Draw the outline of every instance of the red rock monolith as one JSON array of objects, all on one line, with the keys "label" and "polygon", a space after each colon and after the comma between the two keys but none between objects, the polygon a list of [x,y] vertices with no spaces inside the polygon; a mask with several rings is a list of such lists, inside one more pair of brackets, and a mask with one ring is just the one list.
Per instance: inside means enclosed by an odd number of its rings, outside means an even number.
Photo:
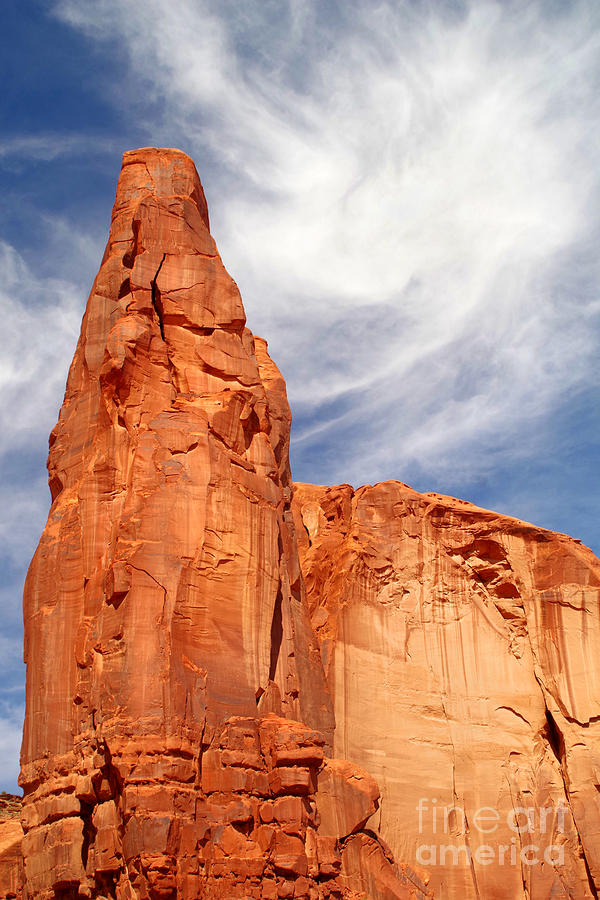
[{"label": "red rock monolith", "polygon": [[[192,160],[180,151],[148,148],[124,154],[105,257],[90,294],[59,420],[51,435],[48,465],[53,504],[28,575],[24,595],[27,701],[22,753],[24,890],[27,897],[185,898],[349,897],[361,879],[356,843],[344,871],[344,836],[319,827],[319,779],[333,748],[333,707],[304,595],[292,514],[288,449],[290,416],[282,378],[259,340],[247,329],[239,291],[222,264],[210,232],[205,197]],[[425,896],[424,887],[390,866],[401,896]],[[364,776],[350,763],[336,775],[338,788]]]}]

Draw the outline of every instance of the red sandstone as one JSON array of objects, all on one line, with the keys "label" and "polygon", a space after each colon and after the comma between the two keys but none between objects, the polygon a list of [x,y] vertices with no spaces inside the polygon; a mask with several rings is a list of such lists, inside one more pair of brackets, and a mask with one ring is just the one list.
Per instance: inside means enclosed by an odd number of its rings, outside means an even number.
[{"label": "red sandstone", "polygon": [[[24,597],[27,704],[22,753],[24,890],[27,897],[204,898],[269,897],[350,898],[368,869],[373,835],[346,854],[344,841],[362,829],[377,800],[372,779],[353,763],[330,762],[334,730],[333,705],[305,600],[292,513],[288,452],[290,416],[283,381],[265,348],[248,330],[238,289],[223,266],[209,231],[205,197],[192,161],[180,151],[147,149],[125,153],[105,256],[89,298],[59,420],[51,436],[48,465],[53,506],[27,577]],[[404,875],[390,863],[389,876],[398,896],[426,896],[418,881],[408,889]]]}]

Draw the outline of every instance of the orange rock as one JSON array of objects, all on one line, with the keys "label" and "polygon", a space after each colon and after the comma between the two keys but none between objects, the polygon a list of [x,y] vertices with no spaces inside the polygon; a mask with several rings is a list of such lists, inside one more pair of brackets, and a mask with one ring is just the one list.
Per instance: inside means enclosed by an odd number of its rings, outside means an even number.
[{"label": "orange rock", "polygon": [[341,853],[339,841],[336,837],[332,836],[318,835],[316,838],[316,844],[318,867],[320,873],[325,876],[331,876],[335,875],[340,871],[341,865]]},{"label": "orange rock", "polygon": [[[22,760],[25,890],[28,897],[107,896],[118,898],[261,898],[261,878],[280,896],[345,896],[340,882],[326,885],[311,855],[317,774],[333,741],[333,706],[305,598],[292,512],[288,449],[291,418],[282,377],[268,356],[266,344],[247,330],[239,290],[225,270],[211,236],[203,191],[192,161],[180,151],[148,148],[124,154],[106,251],[89,298],[59,420],[51,436],[48,466],[53,505],[26,580],[24,603],[27,691]],[[272,825],[260,821],[265,802],[271,803]]]},{"label": "orange rock", "polygon": [[374,779],[366,772],[346,760],[328,759],[318,775],[316,801],[320,822],[318,830],[320,835],[333,836],[337,839],[342,839],[363,828],[367,821],[378,809],[379,789]]},{"label": "orange rock", "polygon": [[19,819],[11,817],[0,821],[0,900],[9,900],[9,898],[18,898],[22,897],[23,871],[23,864],[22,847],[23,831]]},{"label": "orange rock", "polygon": [[409,871],[399,872],[390,859],[384,846],[371,835],[359,834],[352,836],[344,846],[342,857],[342,884],[361,895],[364,891],[370,900],[425,900],[433,896],[413,873]]},{"label": "orange rock", "polygon": [[308,866],[304,843],[299,837],[286,834],[280,831],[275,833],[274,841],[271,852],[271,856],[276,872],[281,873],[285,873],[303,876],[307,874]]},{"label": "orange rock", "polygon": [[335,755],[353,760],[375,777],[381,791],[381,811],[373,818],[398,860],[428,868],[431,885],[442,897],[507,899],[564,895],[566,879],[573,897],[592,897],[591,879],[600,886],[600,824],[597,795],[600,754],[600,591],[600,564],[591,552],[573,540],[445,496],[418,493],[395,481],[354,490],[347,485],[330,488],[296,484],[294,502],[300,551],[311,613],[334,697],[336,717]]}]

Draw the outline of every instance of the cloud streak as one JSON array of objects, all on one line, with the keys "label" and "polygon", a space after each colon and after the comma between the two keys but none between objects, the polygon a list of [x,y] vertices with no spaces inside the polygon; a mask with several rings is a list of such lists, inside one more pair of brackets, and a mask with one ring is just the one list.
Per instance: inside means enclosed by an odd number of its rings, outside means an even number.
[{"label": "cloud streak", "polygon": [[[81,289],[78,284],[37,275],[18,252],[8,242],[0,241],[0,267],[4,276],[0,290],[0,307],[3,311],[3,353],[0,362],[0,470],[2,474],[0,531],[1,561],[12,568],[27,565],[44,523],[49,506],[49,495],[43,470],[37,469],[47,446],[47,437],[56,420],[65,385],[68,366],[78,335],[82,310]],[[17,582],[8,600],[12,606],[21,589]],[[33,452],[35,473],[27,472],[27,460]],[[8,608],[3,609],[5,623],[12,617]]]},{"label": "cloud streak", "polygon": [[2,701],[0,705],[0,783],[7,785],[15,791],[16,775],[18,771],[18,765],[21,743],[24,713],[24,706],[13,704]]},{"label": "cloud streak", "polygon": [[4,350],[0,367],[0,455],[28,446],[34,438],[53,427],[65,382],[68,364],[74,348],[79,330],[82,306],[81,296],[75,285],[56,279],[39,279],[17,251],[6,242],[0,241],[0,267],[3,273],[3,282],[0,288],[0,305],[4,310],[3,324]]},{"label": "cloud streak", "polygon": [[99,153],[114,152],[117,147],[117,140],[99,138],[82,134],[49,134],[20,135],[0,140],[0,163],[15,162],[22,163],[23,159],[48,162],[55,160],[60,157],[74,156],[83,153]]}]

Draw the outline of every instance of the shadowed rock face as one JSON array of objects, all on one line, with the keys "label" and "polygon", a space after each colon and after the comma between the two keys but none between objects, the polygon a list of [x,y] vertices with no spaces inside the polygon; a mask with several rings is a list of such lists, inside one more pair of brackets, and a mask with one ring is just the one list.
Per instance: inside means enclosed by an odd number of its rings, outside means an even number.
[{"label": "shadowed rock face", "polygon": [[27,577],[24,598],[27,705],[22,751],[24,889],[28,897],[198,898],[351,897],[368,878],[373,858],[381,858],[386,883],[372,897],[426,896],[415,874],[395,867],[376,837],[360,830],[377,805],[378,788],[368,775],[349,763],[332,771],[333,707],[305,601],[292,515],[288,451],[290,416],[283,381],[261,342],[248,331],[238,289],[224,268],[210,233],[204,194],[192,161],[180,151],[148,149],[125,153],[106,251],[90,295],[58,423],[51,436],[48,465],[53,506]]},{"label": "shadowed rock face", "polygon": [[600,885],[600,561],[577,541],[448,497],[417,493],[402,483],[390,482],[361,488],[296,485],[293,503],[303,571],[312,620],[319,639],[336,715],[335,755],[356,761],[376,779],[381,790],[381,807],[372,819],[398,859],[426,864],[436,896],[455,899],[594,898]]}]

